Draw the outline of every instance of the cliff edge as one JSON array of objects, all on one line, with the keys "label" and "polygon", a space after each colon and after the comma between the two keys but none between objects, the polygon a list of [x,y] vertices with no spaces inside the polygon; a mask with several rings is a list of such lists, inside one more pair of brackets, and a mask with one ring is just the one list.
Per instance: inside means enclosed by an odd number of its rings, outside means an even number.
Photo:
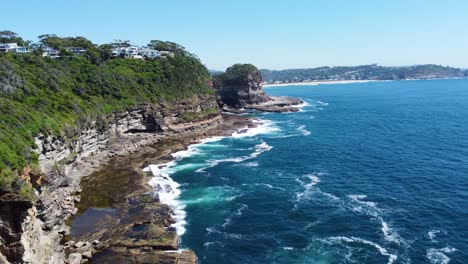
[{"label": "cliff edge", "polygon": [[213,86],[216,90],[219,96],[219,105],[225,109],[249,109],[268,112],[293,112],[298,111],[297,105],[303,103],[300,99],[285,97],[278,97],[268,96],[263,89],[263,78],[261,73],[253,64],[236,64],[226,69],[225,73],[224,73],[213,76]]}]

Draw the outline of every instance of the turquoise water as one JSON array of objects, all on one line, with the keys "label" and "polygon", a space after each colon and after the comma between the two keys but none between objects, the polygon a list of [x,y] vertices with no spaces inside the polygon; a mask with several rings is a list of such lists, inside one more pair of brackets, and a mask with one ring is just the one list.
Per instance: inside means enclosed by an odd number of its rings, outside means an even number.
[{"label": "turquoise water", "polygon": [[246,134],[198,145],[178,155],[178,160],[166,171],[179,185],[178,209],[185,211],[178,219],[186,230],[182,237],[182,247],[193,248],[202,263],[468,263],[468,80],[436,80],[364,83],[339,85],[280,87],[265,89],[269,94],[299,97],[308,103],[300,112],[287,114],[255,114],[264,124]]}]

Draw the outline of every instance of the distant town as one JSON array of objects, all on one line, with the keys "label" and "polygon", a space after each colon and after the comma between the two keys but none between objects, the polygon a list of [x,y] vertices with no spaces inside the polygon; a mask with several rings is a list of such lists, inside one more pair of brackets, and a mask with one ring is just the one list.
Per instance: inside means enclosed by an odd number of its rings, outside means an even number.
[{"label": "distant town", "polygon": [[[175,53],[168,51],[163,51],[152,49],[147,47],[129,46],[123,47],[116,47],[112,49],[112,57],[118,58],[139,59],[151,59],[169,57],[173,57]],[[61,51],[45,45],[41,45],[36,47],[19,46],[18,43],[0,43],[0,52],[6,53],[25,54],[29,54],[33,52],[36,52],[40,54],[44,57],[49,57],[53,59],[57,59],[64,55],[62,51]],[[71,53],[75,55],[81,56],[86,54],[87,49],[82,47],[65,47],[64,50]]]}]

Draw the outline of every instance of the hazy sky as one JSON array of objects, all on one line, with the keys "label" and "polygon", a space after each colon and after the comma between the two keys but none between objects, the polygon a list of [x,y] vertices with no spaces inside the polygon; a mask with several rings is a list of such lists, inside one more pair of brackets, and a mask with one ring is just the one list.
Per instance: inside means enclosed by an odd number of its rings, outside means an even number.
[{"label": "hazy sky", "polygon": [[252,63],[261,68],[276,69],[342,65],[354,65],[376,63],[384,65],[409,65],[431,63],[468,68],[468,0],[281,0],[136,0],[24,0],[20,1],[2,1],[1,7],[0,28],[15,31],[26,39],[35,40],[38,35],[45,33],[55,33],[61,36],[84,36],[99,44],[117,39],[132,40],[134,44],[143,45],[153,38],[178,42],[200,57],[209,69],[224,69],[235,62]]}]

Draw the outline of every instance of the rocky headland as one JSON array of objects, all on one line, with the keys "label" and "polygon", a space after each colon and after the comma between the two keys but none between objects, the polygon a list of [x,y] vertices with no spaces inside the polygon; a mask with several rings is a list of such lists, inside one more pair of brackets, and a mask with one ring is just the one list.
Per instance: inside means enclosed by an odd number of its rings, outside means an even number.
[{"label": "rocky headland", "polygon": [[217,93],[197,95],[168,102],[146,103],[126,111],[118,111],[95,120],[77,134],[69,136],[65,134],[57,135],[39,133],[35,138],[36,151],[38,158],[39,170],[26,167],[20,176],[35,188],[35,200],[22,199],[13,194],[3,194],[0,198],[0,263],[169,263],[186,264],[198,262],[195,253],[190,250],[179,250],[179,237],[175,228],[172,208],[160,202],[148,182],[154,175],[143,170],[151,164],[162,164],[172,159],[171,154],[205,138],[215,136],[228,136],[235,132],[241,133],[245,128],[255,126],[249,117],[221,113],[222,109],[233,112],[259,111],[280,112],[297,111],[301,100],[287,97],[271,97],[265,94],[262,88],[263,79],[257,68],[242,69],[235,65],[227,70],[223,78],[215,77],[212,83]]},{"label": "rocky headland", "polygon": [[237,64],[228,68],[225,73],[219,74],[214,76],[213,85],[219,95],[221,107],[228,111],[239,112],[239,109],[263,111],[268,112],[295,112],[299,110],[297,106],[303,103],[300,99],[288,97],[281,97],[269,96],[264,92],[263,87],[264,80],[261,73],[254,65],[248,64]]}]

